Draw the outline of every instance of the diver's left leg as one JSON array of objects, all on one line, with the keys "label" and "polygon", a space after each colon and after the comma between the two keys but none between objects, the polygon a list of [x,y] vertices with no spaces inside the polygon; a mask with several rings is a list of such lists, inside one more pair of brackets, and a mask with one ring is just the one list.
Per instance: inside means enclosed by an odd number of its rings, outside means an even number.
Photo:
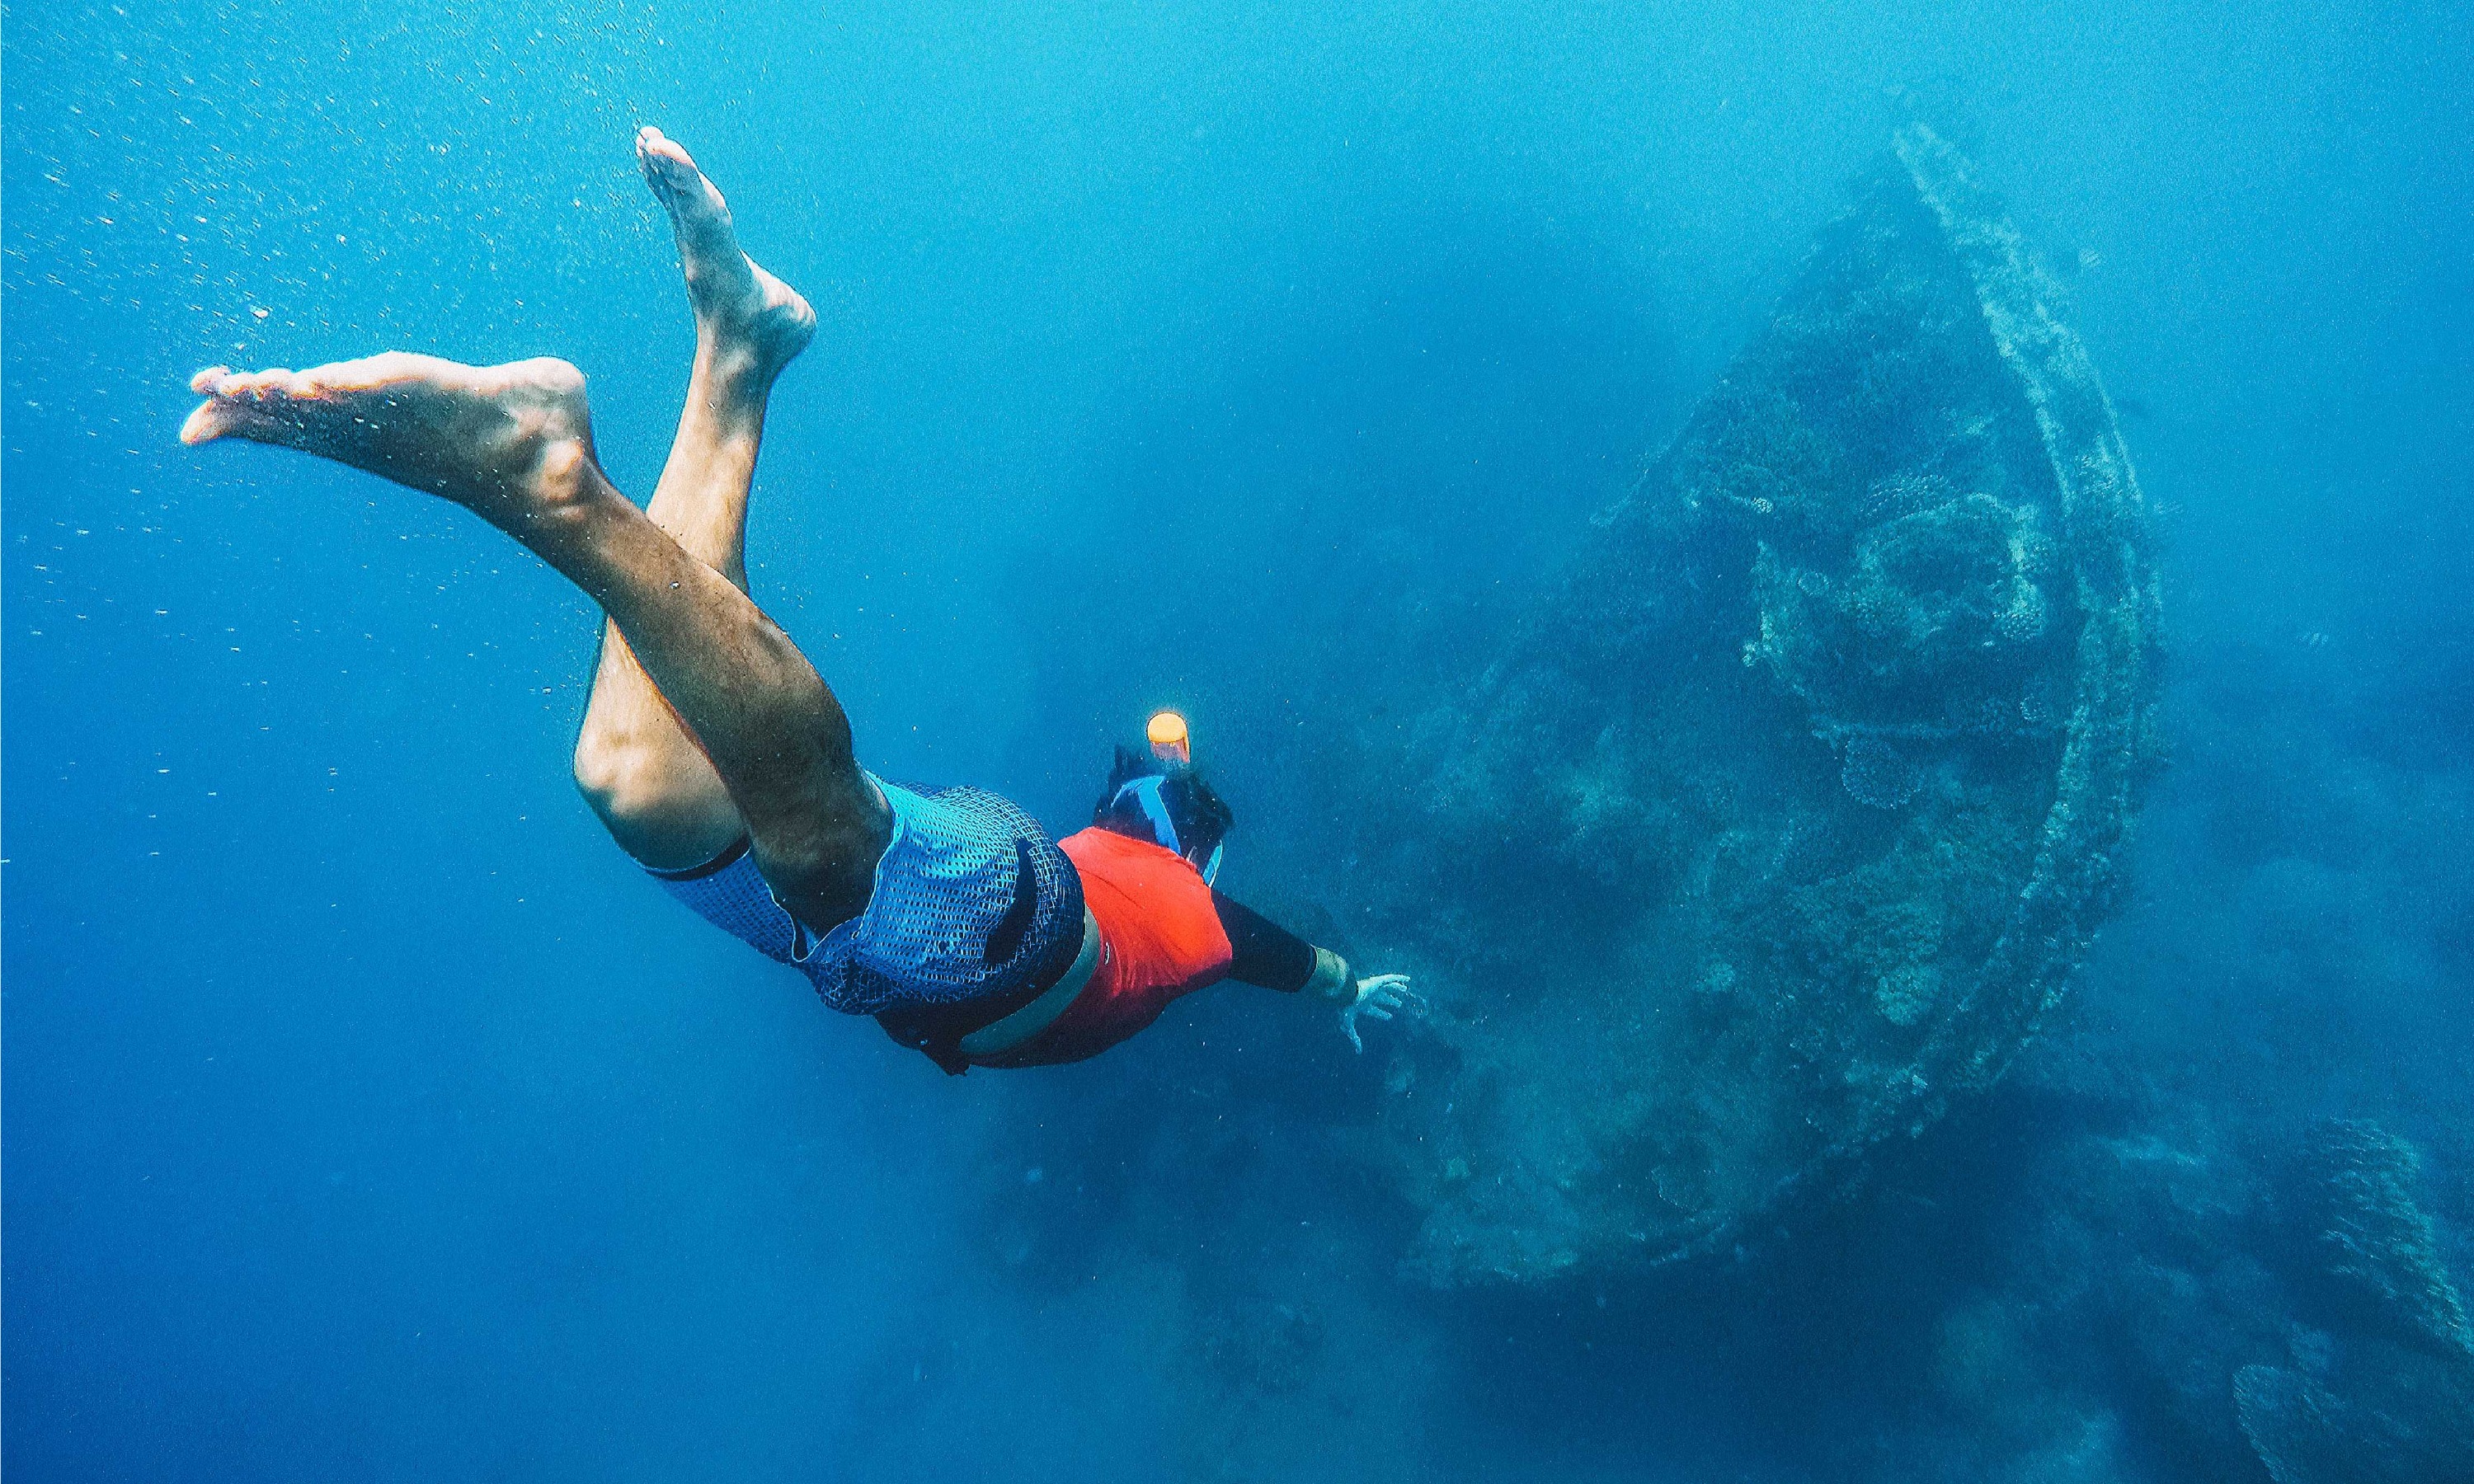
[{"label": "diver's left leg", "polygon": [[786,634],[721,573],[683,549],[612,486],[594,460],[582,375],[565,361],[540,360],[481,369],[417,355],[395,353],[300,371],[200,371],[191,386],[207,397],[181,429],[184,443],[240,438],[311,452],[456,501],[516,539],[601,605],[655,683],[703,747],[748,829],[754,861],[781,901],[813,930],[824,932],[864,909],[892,824],[885,804],[856,765],[849,722],[837,698]]},{"label": "diver's left leg", "polygon": [[[686,399],[671,450],[645,514],[686,551],[746,591],[743,547],[746,513],[771,386],[813,335],[815,318],[805,299],[741,251],[725,200],[681,147],[648,126],[637,137],[638,157],[648,185],[670,214],[698,337]],[[580,790],[620,847],[645,866],[672,871],[703,865],[738,843],[748,830],[703,749],[654,685],[615,623],[607,624],[571,770]]]}]

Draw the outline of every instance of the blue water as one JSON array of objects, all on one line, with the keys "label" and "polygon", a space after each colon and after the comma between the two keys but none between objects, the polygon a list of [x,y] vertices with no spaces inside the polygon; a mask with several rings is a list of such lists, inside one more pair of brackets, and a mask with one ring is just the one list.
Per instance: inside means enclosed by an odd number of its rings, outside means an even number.
[{"label": "blue water", "polygon": [[[691,343],[667,228],[628,154],[643,122],[683,139],[730,196],[749,250],[815,300],[823,332],[778,390],[750,536],[755,591],[837,686],[879,772],[990,785],[1068,826],[1150,706],[1187,706],[1242,821],[1225,885],[1294,903],[1319,886],[1248,878],[1244,839],[1312,840],[1270,757],[1330,697],[1408,649],[1480,657],[1750,333],[1908,96],[1945,111],[2072,290],[2166,533],[2173,759],[2054,1055],[2137,1067],[2151,1122],[2242,1150],[2315,1112],[2378,1117],[2418,1147],[2438,1247],[2474,1284],[2474,300],[2468,12],[2453,4],[1236,5],[56,4],[8,12],[0,159],[5,710],[5,1445],[12,1479],[2218,1478],[2259,1462],[2183,1415],[2157,1346],[2232,1365],[2197,1336],[2131,1345],[2096,1321],[2027,1325],[2021,1254],[2082,1220],[2011,1158],[2083,1112],[2019,1090],[1937,1134],[1907,1193],[1944,1214],[1921,1232],[1882,1205],[1751,1284],[1710,1284],[1602,1308],[1439,1298],[1395,1278],[1399,1214],[1326,1149],[1330,1113],[1379,1102],[1379,1070],[1265,999],[1205,995],[1110,1058],[1060,1071],[949,1080],[663,900],[603,838],[565,779],[597,615],[545,567],[459,511],[268,449],[177,445],[188,372],[413,348],[477,362],[557,353],[589,373],[600,453],[621,489],[648,493],[669,438]],[[1318,1294],[1319,1412],[1256,1373],[1212,1391],[1186,1332],[1274,1268]],[[2018,1405],[1953,1372],[1953,1336],[2010,1333]],[[2086,1263],[2086,1287],[2237,1259],[2143,1250]]]}]

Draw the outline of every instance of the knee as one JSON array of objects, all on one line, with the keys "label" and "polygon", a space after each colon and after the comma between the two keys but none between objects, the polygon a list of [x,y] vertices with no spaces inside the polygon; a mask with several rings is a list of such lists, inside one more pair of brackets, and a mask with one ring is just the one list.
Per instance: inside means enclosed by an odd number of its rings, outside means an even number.
[{"label": "knee", "polygon": [[575,747],[570,767],[576,787],[620,847],[643,865],[667,871],[702,865],[737,842],[743,829],[725,791],[707,765],[689,778],[677,760],[589,728]]},{"label": "knee", "polygon": [[677,776],[680,770],[649,749],[604,730],[589,728],[578,739],[571,761],[572,777],[579,790],[599,817],[611,825],[646,823],[678,812],[691,789]]}]

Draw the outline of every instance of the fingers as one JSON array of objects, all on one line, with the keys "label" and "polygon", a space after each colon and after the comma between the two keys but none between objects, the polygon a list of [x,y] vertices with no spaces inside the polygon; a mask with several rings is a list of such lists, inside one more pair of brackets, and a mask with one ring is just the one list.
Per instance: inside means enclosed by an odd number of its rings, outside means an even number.
[{"label": "fingers", "polygon": [[1390,1012],[1405,1008],[1419,1014],[1425,1014],[1429,1008],[1426,1000],[1412,988],[1408,976],[1396,973],[1373,976],[1362,982],[1362,995],[1371,1014],[1376,1006],[1383,1012],[1380,1017],[1390,1018]]},{"label": "fingers", "polygon": [[1408,975],[1398,973],[1388,973],[1360,979],[1358,999],[1342,1014],[1343,1027],[1354,1050],[1363,1055],[1364,1046],[1357,1023],[1360,1017],[1388,1022],[1394,1019],[1395,1013],[1404,1010],[1419,1015],[1427,1014],[1428,1004],[1412,987]]}]

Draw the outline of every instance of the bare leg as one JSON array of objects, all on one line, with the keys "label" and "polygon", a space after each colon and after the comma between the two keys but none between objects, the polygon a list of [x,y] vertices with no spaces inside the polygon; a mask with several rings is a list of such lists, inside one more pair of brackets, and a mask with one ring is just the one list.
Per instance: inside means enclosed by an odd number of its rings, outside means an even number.
[{"label": "bare leg", "polygon": [[683,549],[612,486],[594,460],[582,375],[564,361],[536,360],[480,369],[423,356],[394,353],[296,372],[201,371],[191,387],[207,397],[181,429],[185,443],[235,437],[310,452],[455,501],[517,539],[601,605],[655,684],[698,739],[748,830],[756,862],[774,890],[813,928],[823,931],[862,910],[890,830],[889,814],[857,769],[847,718],[836,698],[794,645],[725,576]]},{"label": "bare leg", "polygon": [[[639,133],[637,152],[648,184],[671,215],[697,331],[696,354],[674,443],[646,514],[687,552],[745,590],[743,526],[770,387],[813,334],[814,317],[804,299],[740,251],[726,203],[679,146],[649,127]],[[748,828],[703,748],[651,682],[614,621],[606,629],[592,695],[573,758],[576,782],[623,850],[650,867],[677,870],[709,861],[743,837]]]}]

